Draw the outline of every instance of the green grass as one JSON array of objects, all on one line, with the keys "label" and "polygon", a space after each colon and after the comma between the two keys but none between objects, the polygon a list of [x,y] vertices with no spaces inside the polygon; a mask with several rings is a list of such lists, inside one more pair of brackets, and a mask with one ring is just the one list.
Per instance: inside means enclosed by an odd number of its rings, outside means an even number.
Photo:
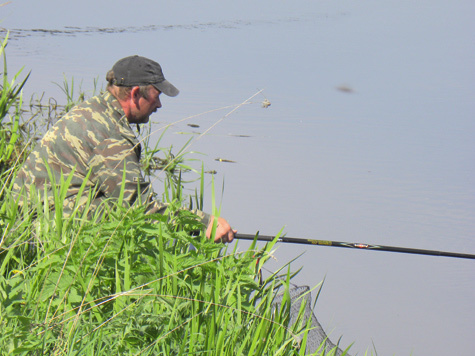
[{"label": "green grass", "polygon": [[2,332],[0,339],[0,349],[19,354],[56,354],[60,355],[91,354],[162,354],[166,355],[201,354],[246,354],[299,355],[295,341],[302,330],[288,325],[288,308],[276,312],[272,306],[273,289],[281,282],[273,277],[259,285],[256,272],[271,255],[272,243],[263,249],[257,249],[254,245],[242,252],[213,243],[202,235],[193,237],[191,232],[201,227],[193,213],[180,209],[180,200],[172,200],[168,215],[146,216],[143,208],[131,209],[118,208],[100,220],[92,221],[79,217],[62,220],[60,225],[49,210],[32,203],[30,212],[15,217],[15,205],[8,194],[3,201],[10,206],[0,253],[0,325]]},{"label": "green grass", "polygon": [[[18,72],[9,83],[4,56],[3,84],[0,103],[0,126],[2,142],[0,148],[1,178],[0,208],[0,349],[3,355],[299,355],[305,354],[306,320],[290,325],[289,297],[277,309],[273,303],[277,288],[288,290],[292,275],[289,269],[274,274],[260,282],[259,272],[273,253],[274,241],[259,249],[255,242],[245,251],[212,242],[204,236],[203,227],[194,214],[182,208],[184,202],[194,200],[184,194],[182,172],[192,170],[184,149],[173,155],[170,149],[149,148],[145,139],[144,168],[149,175],[158,168],[152,164],[162,163],[158,170],[165,173],[163,199],[170,204],[166,214],[146,215],[143,208],[124,208],[119,204],[111,205],[109,214],[88,219],[87,208],[67,218],[62,217],[62,203],[68,184],[68,177],[64,177],[53,194],[54,206],[48,206],[48,199],[35,201],[33,193],[28,206],[18,209],[18,202],[9,189],[16,171],[35,142],[37,127],[50,123],[50,119],[36,113],[22,122],[22,89],[28,77],[21,79]],[[73,87],[66,84],[64,89],[69,107],[75,102]],[[196,191],[194,198],[197,208],[203,207],[203,191]],[[203,168],[197,175],[203,189]],[[165,158],[156,159],[158,152],[165,152]],[[6,38],[0,50],[4,54]]]}]

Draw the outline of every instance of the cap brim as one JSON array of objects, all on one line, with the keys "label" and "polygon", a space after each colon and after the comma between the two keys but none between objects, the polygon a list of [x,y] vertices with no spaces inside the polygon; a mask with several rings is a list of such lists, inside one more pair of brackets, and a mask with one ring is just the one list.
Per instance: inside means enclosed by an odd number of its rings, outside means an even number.
[{"label": "cap brim", "polygon": [[179,94],[179,90],[167,80],[163,80],[162,82],[158,83],[152,84],[156,89],[168,96],[173,97],[177,96]]}]

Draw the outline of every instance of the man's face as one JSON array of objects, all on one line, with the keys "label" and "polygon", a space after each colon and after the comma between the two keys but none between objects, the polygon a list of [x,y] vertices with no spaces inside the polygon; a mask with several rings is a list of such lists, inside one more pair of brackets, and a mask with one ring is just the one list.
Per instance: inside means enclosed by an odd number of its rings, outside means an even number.
[{"label": "man's face", "polygon": [[146,99],[140,94],[139,90],[133,90],[131,99],[132,101],[131,110],[131,114],[129,118],[129,122],[138,124],[143,123],[147,123],[149,120],[149,116],[162,106],[159,97],[161,93],[154,87],[150,86],[148,89],[148,94]]}]

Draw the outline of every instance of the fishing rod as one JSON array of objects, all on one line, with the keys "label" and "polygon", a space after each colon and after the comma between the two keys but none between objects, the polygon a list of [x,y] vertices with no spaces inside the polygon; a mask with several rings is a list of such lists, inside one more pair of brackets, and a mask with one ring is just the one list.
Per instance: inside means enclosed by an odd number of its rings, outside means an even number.
[{"label": "fishing rod", "polygon": [[[460,258],[475,259],[475,255],[473,254],[460,253],[440,251],[420,249],[400,247],[377,245],[373,245],[362,243],[354,243],[334,241],[288,237],[278,237],[277,242],[293,243],[323,246],[327,246],[349,248],[363,249],[377,251],[383,251],[404,253],[439,256]],[[274,241],[275,236],[244,234],[239,233],[235,235],[235,239],[248,240],[252,240],[256,239],[259,241]]]}]

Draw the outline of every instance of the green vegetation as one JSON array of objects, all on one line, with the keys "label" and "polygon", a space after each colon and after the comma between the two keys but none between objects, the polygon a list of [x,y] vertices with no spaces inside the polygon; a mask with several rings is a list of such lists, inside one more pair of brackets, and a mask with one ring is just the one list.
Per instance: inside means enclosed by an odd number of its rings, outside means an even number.
[{"label": "green vegetation", "polygon": [[[187,169],[185,153],[180,151],[175,157],[170,150],[165,150],[165,158],[159,160],[153,157],[161,150],[157,147],[145,151],[145,171],[149,173],[159,168],[165,171],[163,200],[169,202],[169,210],[163,215],[144,215],[144,208],[126,209],[117,204],[107,216],[88,219],[85,211],[63,219],[61,208],[68,181],[66,176],[54,193],[55,207],[31,201],[28,209],[18,209],[18,203],[9,190],[16,171],[35,142],[37,129],[51,124],[51,102],[46,110],[39,100],[30,105],[30,111],[24,112],[21,91],[28,77],[21,78],[19,72],[8,82],[5,56],[0,106],[0,180],[0,351],[4,355],[304,355],[308,326],[301,316],[297,322],[291,326],[289,285],[292,275],[288,269],[281,277],[277,273],[264,280],[258,278],[260,269],[272,255],[273,242],[260,249],[254,243],[244,252],[208,241],[202,232],[195,236],[193,232],[202,230],[201,224],[191,212],[179,208],[192,198],[183,195],[181,172]],[[284,291],[283,301],[277,308],[273,302],[277,287]],[[68,108],[73,101],[73,87],[65,84]],[[202,208],[203,190],[194,196],[195,205]],[[7,38],[1,48],[3,55]],[[198,175],[203,182],[203,172]],[[21,118],[29,113],[27,120]]]},{"label": "green vegetation", "polygon": [[[19,133],[20,129],[20,109],[22,105],[22,98],[21,91],[27,80],[28,76],[18,84],[14,84],[21,73],[21,71],[15,75],[11,82],[8,81],[6,55],[4,50],[8,40],[8,35],[1,44],[0,52],[0,56],[3,56],[4,67],[3,72],[4,74],[0,94],[0,122],[1,126],[0,133],[0,172],[2,174],[15,164],[16,159],[21,155],[21,151],[18,150],[21,145],[18,141],[20,137]],[[13,115],[8,114],[12,110],[12,106],[14,111]],[[6,121],[7,115],[11,121]]]}]

